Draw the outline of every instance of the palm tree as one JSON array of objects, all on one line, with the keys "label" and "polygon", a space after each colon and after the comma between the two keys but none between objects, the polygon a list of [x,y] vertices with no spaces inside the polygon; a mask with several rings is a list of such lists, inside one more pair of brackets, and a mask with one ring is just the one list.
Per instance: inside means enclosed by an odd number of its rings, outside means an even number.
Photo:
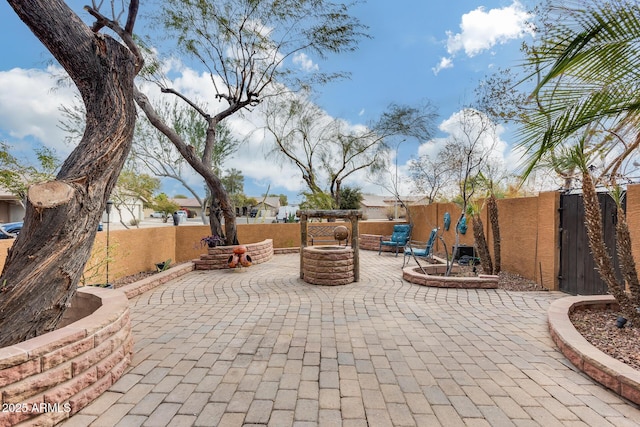
[{"label": "palm tree", "polygon": [[484,227],[480,213],[481,209],[477,203],[469,203],[467,209],[467,213],[472,219],[473,233],[479,256],[482,269],[485,274],[494,274],[494,266],[490,254],[484,231]]},{"label": "palm tree", "polygon": [[582,2],[564,1],[560,5],[550,4],[547,11],[553,24],[544,26],[539,43],[530,53],[528,64],[543,74],[531,96],[538,104],[539,108],[529,116],[521,136],[521,143],[530,155],[525,177],[550,153],[569,141],[573,144],[571,160],[582,175],[586,227],[593,256],[601,276],[619,303],[622,311],[627,318],[640,322],[640,316],[634,308],[640,306],[640,296],[637,275],[631,252],[631,243],[625,216],[619,203],[618,236],[617,242],[623,273],[629,286],[629,293],[624,293],[624,284],[617,281],[602,235],[602,224],[596,190],[598,185],[606,185],[618,195],[620,178],[630,163],[630,159],[640,144],[640,82],[637,64],[640,60],[640,10],[637,4],[623,0],[595,1],[585,6]]}]

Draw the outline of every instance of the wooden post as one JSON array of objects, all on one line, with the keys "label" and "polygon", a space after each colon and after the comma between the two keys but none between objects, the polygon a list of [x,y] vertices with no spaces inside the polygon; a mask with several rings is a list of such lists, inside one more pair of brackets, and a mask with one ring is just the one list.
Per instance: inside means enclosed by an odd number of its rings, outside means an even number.
[{"label": "wooden post", "polygon": [[359,281],[359,235],[358,218],[355,214],[350,217],[352,232],[352,237],[351,242],[352,250],[354,251],[353,255],[354,265],[354,281],[357,282]]},{"label": "wooden post", "polygon": [[304,280],[304,249],[307,245],[307,216],[306,211],[301,212],[299,210],[296,215],[301,218],[300,223],[301,235],[300,258],[300,278]]},{"label": "wooden post", "polygon": [[358,210],[306,210],[299,211],[295,214],[302,219],[300,220],[301,232],[300,265],[300,278],[304,279],[304,260],[303,253],[304,249],[307,245],[307,222],[308,218],[347,219],[351,222],[351,245],[354,252],[354,281],[359,281],[359,244],[358,221],[362,216],[362,211]]}]

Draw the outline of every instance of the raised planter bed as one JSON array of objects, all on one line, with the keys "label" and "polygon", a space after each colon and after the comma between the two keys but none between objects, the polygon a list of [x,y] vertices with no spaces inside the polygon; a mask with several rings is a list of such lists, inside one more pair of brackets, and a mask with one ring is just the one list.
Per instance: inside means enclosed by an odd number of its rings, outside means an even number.
[{"label": "raised planter bed", "polygon": [[565,357],[578,369],[599,383],[625,398],[640,405],[640,372],[628,365],[604,353],[588,342],[574,327],[569,317],[570,313],[579,308],[586,306],[594,308],[612,308],[617,309],[617,303],[614,297],[609,295],[600,295],[596,296],[579,296],[562,298],[553,302],[548,309],[548,320],[551,337]]},{"label": "raised planter bed", "polygon": [[455,276],[459,271],[456,264],[452,270],[453,276],[444,276],[446,269],[446,264],[429,264],[422,266],[426,273],[421,272],[421,268],[413,266],[403,268],[403,279],[411,283],[433,287],[471,289],[493,289],[498,287],[498,276],[490,275],[466,276]]},{"label": "raised planter bed", "polygon": [[[379,251],[380,247],[380,240],[383,235],[363,234],[359,235],[359,248],[362,250]],[[387,246],[382,246],[382,252],[395,252],[395,247]],[[403,249],[399,250],[402,252]]]},{"label": "raised planter bed", "polygon": [[122,291],[95,287],[79,288],[64,318],[62,327],[54,331],[26,341],[0,349],[0,390],[2,409],[0,416],[0,425],[13,425],[28,420],[28,425],[52,426],[74,414],[94,400],[120,378],[130,362],[133,345],[128,300]]},{"label": "raised planter bed", "polygon": [[[196,270],[206,270],[229,269],[228,263],[229,257],[233,255],[233,249],[237,246],[219,246],[212,248],[208,248],[208,253],[201,255],[200,259],[194,261],[194,266]],[[267,239],[258,243],[245,244],[247,249],[247,253],[251,258],[253,264],[258,264],[272,260],[274,252],[272,239]]]}]

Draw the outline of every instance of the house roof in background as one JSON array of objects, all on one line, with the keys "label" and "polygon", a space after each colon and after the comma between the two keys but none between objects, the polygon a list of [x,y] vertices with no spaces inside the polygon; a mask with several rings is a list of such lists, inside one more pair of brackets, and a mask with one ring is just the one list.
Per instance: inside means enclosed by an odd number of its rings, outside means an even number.
[{"label": "house roof in background", "polygon": [[254,197],[258,202],[258,204],[262,203],[264,199],[264,204],[274,208],[279,208],[280,206],[280,198],[278,197],[265,197],[267,198],[261,197]]},{"label": "house roof in background", "polygon": [[[360,205],[371,208],[374,207],[383,207],[394,206],[396,199],[392,196],[383,196],[367,194],[364,194]],[[428,200],[427,196],[423,195],[418,195],[414,196],[400,196],[400,200],[408,204],[428,204]]]},{"label": "house roof in background", "polygon": [[196,198],[172,198],[171,201],[181,206],[181,207],[194,208],[201,208],[201,205]]},{"label": "house roof in background", "polygon": [[5,189],[1,187],[0,188],[0,200],[13,200],[17,201],[19,198]]},{"label": "house roof in background", "polygon": [[363,198],[361,202],[362,206],[371,208],[376,207],[386,207],[390,204],[387,202],[388,196],[383,196],[367,194],[363,194]]}]

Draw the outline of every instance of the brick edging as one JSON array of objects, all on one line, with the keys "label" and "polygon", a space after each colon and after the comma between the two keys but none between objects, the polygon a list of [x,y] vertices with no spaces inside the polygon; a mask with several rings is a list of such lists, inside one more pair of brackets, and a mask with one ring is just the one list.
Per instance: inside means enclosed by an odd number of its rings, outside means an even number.
[{"label": "brick edging", "polygon": [[117,290],[124,292],[127,298],[130,299],[174,279],[195,270],[194,261],[184,263],[180,264],[165,271],[157,273],[136,282],[117,288]]},{"label": "brick edging", "polygon": [[[220,246],[212,248],[208,248],[208,253],[200,256],[200,258],[193,261],[195,270],[206,270],[229,269],[228,261],[229,257],[233,255],[233,251],[238,245],[232,246]],[[273,239],[265,239],[264,241],[255,243],[245,244],[247,251],[246,253],[251,257],[252,264],[258,264],[266,262],[272,259],[274,254]]]},{"label": "brick edging", "polygon": [[99,396],[120,378],[130,363],[133,345],[128,299],[122,291],[88,286],[77,291],[78,300],[89,299],[100,305],[92,314],[59,329],[11,346],[0,348],[0,395],[4,410],[0,414],[0,425],[13,425],[26,420],[31,424],[52,426],[76,413]]},{"label": "brick edging", "polygon": [[575,296],[562,298],[553,302],[550,306],[547,313],[550,333],[552,338],[564,356],[578,369],[599,383],[625,398],[640,405],[640,371],[634,369],[630,366],[604,353],[588,342],[574,327],[569,317],[570,313],[578,307],[588,305],[592,306],[611,307],[618,306],[615,298],[610,295],[600,295],[596,296]]},{"label": "brick edging", "polygon": [[[380,244],[381,238],[389,236],[369,234],[359,234],[359,249],[363,250],[376,251],[380,251]],[[387,246],[383,246],[381,249],[382,252],[394,252],[395,254],[396,249],[395,247]],[[399,254],[403,254],[404,249],[403,245],[399,249]]]},{"label": "brick edging", "polygon": [[283,248],[273,248],[274,252],[274,255],[300,253],[300,247],[287,247]]},{"label": "brick edging", "polygon": [[463,277],[432,275],[428,274],[429,270],[436,270],[444,266],[428,265],[422,267],[428,272],[424,275],[421,271],[417,271],[420,267],[411,266],[403,268],[402,273],[402,278],[408,282],[424,286],[446,288],[471,289],[494,289],[498,287],[498,276],[486,275],[480,275],[476,277]]}]

